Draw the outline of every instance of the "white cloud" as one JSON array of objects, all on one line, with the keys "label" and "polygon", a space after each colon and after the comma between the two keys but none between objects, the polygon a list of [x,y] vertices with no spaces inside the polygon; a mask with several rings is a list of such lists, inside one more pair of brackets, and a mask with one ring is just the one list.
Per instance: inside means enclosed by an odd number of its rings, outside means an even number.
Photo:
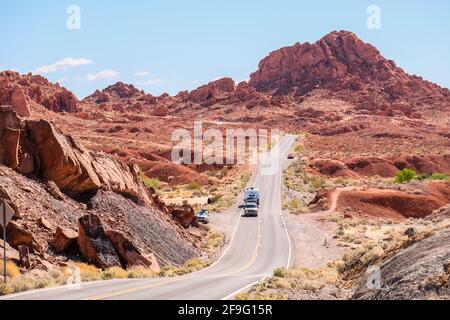
[{"label": "white cloud", "polygon": [[93,64],[93,61],[89,60],[90,59],[80,58],[76,59],[69,57],[67,57],[54,63],[50,65],[46,65],[39,67],[35,69],[35,73],[49,73],[76,67],[86,65]]},{"label": "white cloud", "polygon": [[95,81],[101,79],[109,79],[116,78],[119,74],[116,70],[108,69],[106,70],[104,70],[97,73],[92,74],[92,73],[87,75],[86,78],[87,81]]},{"label": "white cloud", "polygon": [[140,71],[142,72],[137,72],[133,75],[140,77],[143,77],[151,75],[150,74],[150,72],[146,71]]},{"label": "white cloud", "polygon": [[146,86],[154,85],[163,83],[163,80],[158,78],[156,79],[151,79],[144,81],[137,81],[136,83],[137,85]]}]

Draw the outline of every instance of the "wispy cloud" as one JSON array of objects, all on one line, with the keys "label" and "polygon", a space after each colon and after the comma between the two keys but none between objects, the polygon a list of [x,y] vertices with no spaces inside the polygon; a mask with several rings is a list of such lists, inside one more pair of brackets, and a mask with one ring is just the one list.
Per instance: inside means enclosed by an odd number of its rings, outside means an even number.
[{"label": "wispy cloud", "polygon": [[137,81],[136,84],[138,85],[145,86],[149,86],[163,83],[163,80],[159,78],[155,79],[151,79],[144,81]]},{"label": "wispy cloud", "polygon": [[55,63],[48,65],[41,66],[35,69],[35,73],[47,73],[56,72],[62,70],[67,70],[67,69],[85,65],[93,64],[93,61],[89,60],[90,59],[80,58],[76,59],[69,57],[67,57],[63,59],[55,62]]},{"label": "wispy cloud", "polygon": [[104,70],[97,73],[92,73],[87,75],[86,78],[87,81],[94,81],[102,79],[111,79],[116,78],[119,74],[116,70],[108,69],[106,70]]},{"label": "wispy cloud", "polygon": [[142,77],[149,76],[150,74],[150,72],[146,71],[142,71],[134,73],[135,76]]}]

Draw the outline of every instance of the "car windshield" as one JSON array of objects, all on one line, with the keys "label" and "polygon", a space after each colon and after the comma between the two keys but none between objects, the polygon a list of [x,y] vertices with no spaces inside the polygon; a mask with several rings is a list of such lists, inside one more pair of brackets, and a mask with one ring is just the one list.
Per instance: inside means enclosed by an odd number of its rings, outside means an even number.
[{"label": "car windshield", "polygon": [[248,204],[246,205],[245,206],[246,209],[256,208],[257,207],[256,204]]}]

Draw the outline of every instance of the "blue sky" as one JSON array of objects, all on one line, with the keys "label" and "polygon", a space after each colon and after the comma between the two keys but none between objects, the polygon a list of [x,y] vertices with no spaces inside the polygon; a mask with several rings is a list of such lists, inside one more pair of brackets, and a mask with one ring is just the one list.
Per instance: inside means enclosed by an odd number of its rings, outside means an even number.
[{"label": "blue sky", "polygon": [[[126,1],[86,0],[32,1],[21,0],[9,1],[2,0],[0,6],[0,34],[2,41],[0,52],[0,70],[11,69],[24,73],[39,72],[53,82],[59,81],[81,98],[116,81],[131,83],[152,94],[167,92],[174,94],[181,90],[191,89],[220,77],[229,76],[237,81],[248,79],[249,74],[257,69],[258,62],[273,50],[299,42],[314,42],[331,31],[343,29],[353,31],[362,39],[373,44],[386,56],[411,73],[420,75],[445,87],[450,87],[450,4],[449,0],[421,1],[408,0],[382,1],[373,0],[309,1],[269,1],[261,0],[233,1],[200,0],[182,1],[168,0]],[[381,10],[381,30],[369,30],[366,25],[368,15],[366,11],[369,5],[377,5]],[[77,5],[81,11],[81,30],[69,30],[66,25],[69,16],[66,12],[68,5]]]}]

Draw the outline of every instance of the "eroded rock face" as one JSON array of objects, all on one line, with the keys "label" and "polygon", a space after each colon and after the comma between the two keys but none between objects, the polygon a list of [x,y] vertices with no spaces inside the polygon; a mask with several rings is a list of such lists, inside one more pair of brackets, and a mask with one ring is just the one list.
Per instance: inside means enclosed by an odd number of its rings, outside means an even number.
[{"label": "eroded rock face", "polygon": [[445,231],[419,242],[402,251],[381,265],[381,289],[371,289],[367,287],[368,278],[364,276],[352,299],[373,300],[401,300],[432,299],[438,297],[442,299],[450,297],[450,289],[448,285],[450,268],[450,231]]},{"label": "eroded rock face", "polygon": [[[22,123],[11,107],[0,107],[0,164],[3,164],[24,174],[34,174],[43,178],[48,181],[53,181],[61,191],[73,197],[96,191],[101,189],[114,191],[132,198],[150,201],[148,194],[139,179],[139,168],[135,165],[125,165],[107,154],[90,152],[70,136],[64,135],[50,122],[43,120],[27,120]],[[50,186],[49,190],[58,199],[62,198],[56,189]]]},{"label": "eroded rock face", "polygon": [[94,264],[99,267],[104,269],[110,267],[120,265],[120,261],[112,243],[111,243],[106,234],[99,217],[93,214],[83,216],[79,220],[79,232],[77,240],[80,251],[87,261]]}]

